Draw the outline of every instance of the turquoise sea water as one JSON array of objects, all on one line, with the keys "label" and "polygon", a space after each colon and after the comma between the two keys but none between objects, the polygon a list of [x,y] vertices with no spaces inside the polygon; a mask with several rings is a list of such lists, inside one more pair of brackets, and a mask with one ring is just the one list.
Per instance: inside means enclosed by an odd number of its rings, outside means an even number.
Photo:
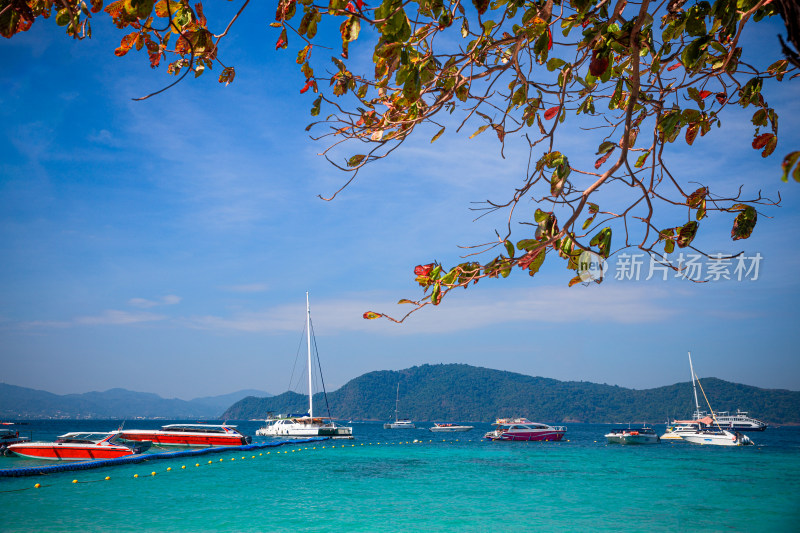
[{"label": "turquoise sea water", "polygon": [[[603,436],[612,425],[572,424],[561,443],[488,442],[480,438],[491,426],[481,423],[468,433],[435,434],[425,430],[385,430],[378,423],[357,423],[353,425],[356,440],[294,445],[248,452],[230,451],[218,454],[24,478],[0,478],[0,531],[483,531],[493,530],[578,531],[646,530],[663,531],[800,531],[800,428],[773,428],[750,435],[757,445],[749,447],[700,446],[681,442],[646,446],[607,445]],[[68,430],[114,430],[119,422],[77,421],[38,421],[19,428],[39,440],[48,440]],[[44,463],[0,456],[0,469]],[[239,429],[252,436],[260,423],[239,421]],[[125,427],[157,427],[167,421],[128,422]],[[660,434],[665,426],[655,425]]]}]

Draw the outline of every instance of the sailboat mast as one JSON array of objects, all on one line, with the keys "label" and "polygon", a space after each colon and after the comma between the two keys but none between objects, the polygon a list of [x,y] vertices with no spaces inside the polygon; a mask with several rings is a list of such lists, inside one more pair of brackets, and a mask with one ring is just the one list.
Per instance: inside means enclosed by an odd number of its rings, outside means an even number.
[{"label": "sailboat mast", "polygon": [[396,414],[395,418],[395,422],[397,422],[399,418],[399,383],[398,381],[397,388],[396,405],[395,414]]},{"label": "sailboat mast", "polygon": [[313,418],[313,397],[312,374],[311,349],[310,322],[310,315],[309,292],[306,293],[307,299],[307,323],[306,327],[307,331],[307,342],[308,364],[308,379],[309,401],[309,417]]},{"label": "sailboat mast", "polygon": [[693,390],[695,402],[695,417],[698,417],[700,413],[699,406],[698,396],[697,396],[695,380],[695,374],[693,368],[691,357],[691,353],[688,351],[689,358],[692,383]]}]

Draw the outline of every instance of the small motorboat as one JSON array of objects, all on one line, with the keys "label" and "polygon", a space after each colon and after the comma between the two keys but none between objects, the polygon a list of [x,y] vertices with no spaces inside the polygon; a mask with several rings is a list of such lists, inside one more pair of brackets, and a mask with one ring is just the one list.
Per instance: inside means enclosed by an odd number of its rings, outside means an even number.
[{"label": "small motorboat", "polygon": [[242,446],[250,443],[252,439],[236,430],[236,426],[201,424],[172,424],[163,426],[160,430],[120,430],[120,437],[126,441],[151,441],[154,445],[165,446],[212,447],[223,446]]},{"label": "small motorboat", "polygon": [[636,429],[629,428],[619,429],[613,429],[605,435],[608,443],[623,444],[656,444],[660,442],[659,437],[653,429],[648,427],[644,427]]},{"label": "small motorboat", "polygon": [[0,428],[0,455],[5,454],[11,454],[7,451],[7,447],[10,445],[31,441],[29,437],[20,436],[18,431],[14,429],[4,428]]},{"label": "small motorboat", "polygon": [[541,423],[532,422],[526,418],[515,418],[511,419],[499,419],[493,424],[499,426],[493,431],[487,432],[483,437],[492,440],[515,441],[560,441],[567,430],[566,426],[552,426]]},{"label": "small motorboat", "polygon": [[434,423],[434,426],[428,429],[432,432],[463,432],[468,431],[474,428],[474,426],[453,424],[451,423]]},{"label": "small motorboat", "polygon": [[119,442],[120,432],[70,432],[58,437],[55,442],[27,442],[9,445],[7,450],[18,456],[35,459],[82,461],[87,460],[110,459],[142,453],[151,447],[151,442],[141,442],[134,445]]}]

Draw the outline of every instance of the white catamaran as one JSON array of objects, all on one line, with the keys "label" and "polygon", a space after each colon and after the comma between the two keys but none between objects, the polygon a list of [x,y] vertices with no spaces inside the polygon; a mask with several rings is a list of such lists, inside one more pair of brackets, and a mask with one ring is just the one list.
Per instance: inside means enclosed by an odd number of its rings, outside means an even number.
[{"label": "white catamaran", "polygon": [[296,417],[280,417],[268,418],[265,422],[265,426],[258,429],[255,435],[275,437],[328,437],[340,439],[353,439],[352,427],[342,426],[337,425],[330,417],[315,417],[313,409],[313,389],[311,343],[311,327],[309,297],[307,292],[307,319],[306,323],[307,335],[307,348],[309,407],[307,415]]},{"label": "white catamaran", "polygon": [[394,422],[388,422],[383,425],[384,429],[415,429],[416,427],[414,423],[410,419],[406,418],[400,419],[398,418],[399,412],[399,383],[398,381],[397,390],[396,405],[395,414],[395,418]]}]

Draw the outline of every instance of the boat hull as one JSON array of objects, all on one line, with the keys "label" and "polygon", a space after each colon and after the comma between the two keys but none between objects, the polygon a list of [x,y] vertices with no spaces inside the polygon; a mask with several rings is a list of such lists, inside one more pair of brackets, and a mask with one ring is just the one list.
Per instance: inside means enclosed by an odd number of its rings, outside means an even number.
[{"label": "boat hull", "polygon": [[745,435],[735,435],[727,431],[723,431],[719,433],[702,432],[690,434],[681,434],[682,439],[693,444],[727,446],[736,446],[751,445],[754,443]]},{"label": "boat hull", "polygon": [[120,438],[129,441],[151,441],[153,445],[162,446],[202,447],[241,446],[247,444],[247,438],[241,435],[209,434],[174,433],[162,431],[129,430],[121,433]]},{"label": "boat hull", "polygon": [[517,433],[507,432],[499,434],[494,434],[494,432],[485,436],[487,439],[505,441],[561,441],[565,432],[557,431],[543,431],[541,432],[531,432]]},{"label": "boat hull", "polygon": [[8,451],[22,457],[36,459],[74,461],[79,461],[105,459],[111,459],[134,454],[134,450],[126,446],[108,445],[73,445],[66,443],[26,443],[8,446]]},{"label": "boat hull", "polygon": [[655,435],[605,435],[609,444],[631,444],[635,445],[644,444],[655,444],[659,443],[659,437]]},{"label": "boat hull", "polygon": [[463,432],[471,430],[475,426],[435,426],[428,429],[432,432]]}]

